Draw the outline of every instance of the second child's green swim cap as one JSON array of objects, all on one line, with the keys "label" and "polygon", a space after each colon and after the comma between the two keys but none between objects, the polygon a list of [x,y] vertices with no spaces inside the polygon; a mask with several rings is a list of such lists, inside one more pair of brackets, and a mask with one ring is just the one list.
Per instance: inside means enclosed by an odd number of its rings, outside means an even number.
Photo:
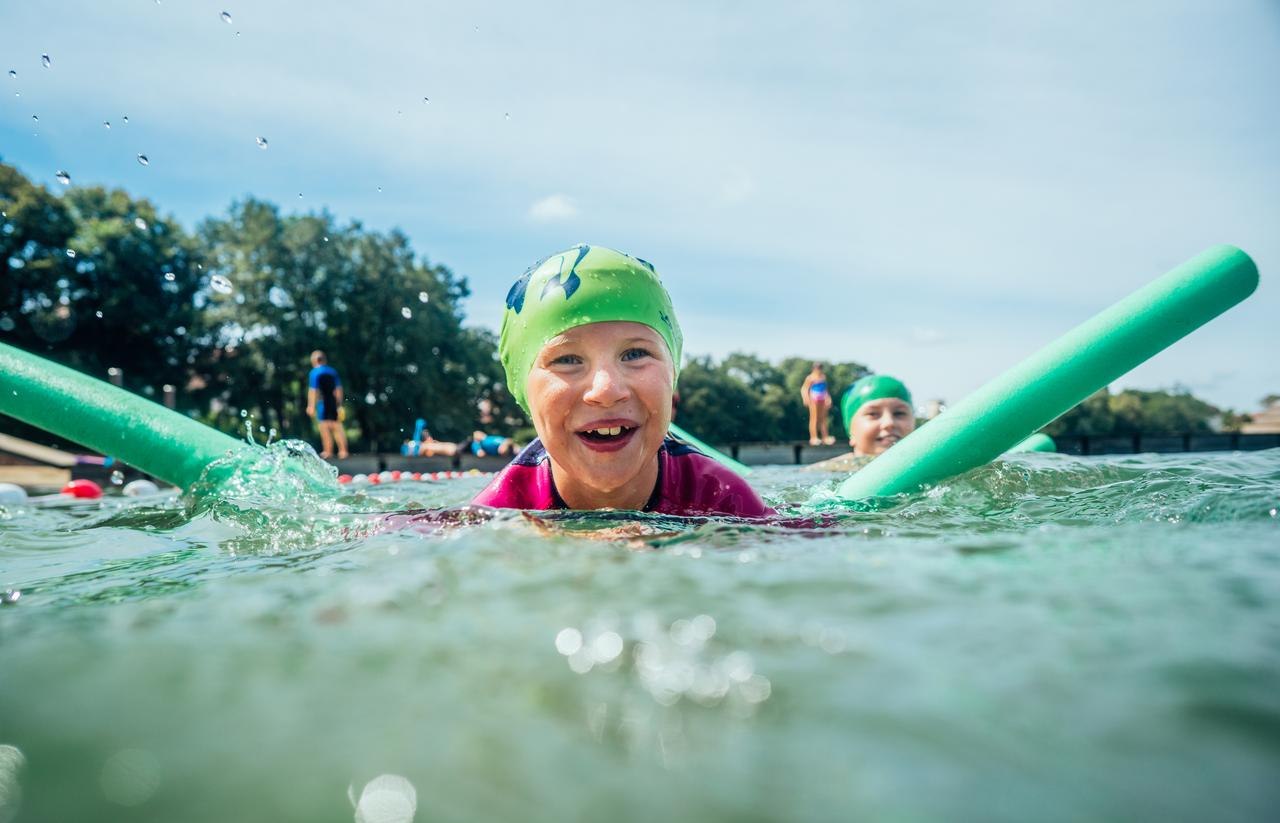
[{"label": "second child's green swim cap", "polygon": [[669,296],[650,263],[609,248],[582,244],[548,257],[533,266],[513,284],[507,295],[498,353],[506,373],[507,389],[525,412],[529,412],[525,383],[539,351],[551,338],[577,326],[606,321],[631,321],[653,328],[666,343],[678,376],[682,353],[682,336]]},{"label": "second child's green swim cap", "polygon": [[850,431],[850,424],[858,409],[864,404],[871,401],[888,398],[897,398],[912,406],[912,400],[910,392],[902,382],[888,375],[868,375],[855,382],[845,393],[841,402],[841,411],[846,431]]}]

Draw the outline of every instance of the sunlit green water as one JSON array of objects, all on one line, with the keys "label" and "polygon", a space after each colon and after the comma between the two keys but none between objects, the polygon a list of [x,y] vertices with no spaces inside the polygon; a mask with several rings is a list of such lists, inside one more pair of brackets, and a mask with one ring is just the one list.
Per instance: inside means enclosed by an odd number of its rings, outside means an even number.
[{"label": "sunlit green water", "polygon": [[[846,514],[819,531],[651,520],[676,536],[604,540],[581,537],[587,527],[625,525],[600,517],[543,527],[514,515],[471,526],[385,528],[379,511],[463,504],[484,479],[388,486],[325,504],[302,493],[263,499],[248,488],[192,506],[174,498],[7,510],[0,514],[0,588],[22,589],[18,602],[0,607],[0,744],[0,820],[85,821],[347,821],[368,782],[387,774],[366,793],[363,820],[404,820],[416,792],[416,820],[1264,820],[1280,805],[1280,450],[1256,453],[1086,459],[1028,454],[875,512]],[[788,468],[757,471],[752,481],[775,501],[801,502],[821,476]]]}]

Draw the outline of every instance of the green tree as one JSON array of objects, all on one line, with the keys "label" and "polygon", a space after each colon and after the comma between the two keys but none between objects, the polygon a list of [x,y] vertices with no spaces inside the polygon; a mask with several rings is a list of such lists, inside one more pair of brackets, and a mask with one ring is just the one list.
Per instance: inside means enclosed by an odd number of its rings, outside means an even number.
[{"label": "green tree", "polygon": [[125,387],[153,396],[165,385],[183,386],[197,344],[188,333],[198,318],[194,298],[200,282],[200,253],[192,238],[177,223],[159,217],[149,201],[132,199],[125,191],[75,186],[59,198],[32,184],[12,167],[0,165],[0,204],[7,215],[0,231],[0,331],[10,343],[102,378],[110,367],[122,368]]}]

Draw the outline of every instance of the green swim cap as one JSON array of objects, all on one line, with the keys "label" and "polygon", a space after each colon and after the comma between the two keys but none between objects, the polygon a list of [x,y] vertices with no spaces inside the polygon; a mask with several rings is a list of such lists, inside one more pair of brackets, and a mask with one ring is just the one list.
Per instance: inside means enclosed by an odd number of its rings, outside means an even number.
[{"label": "green swim cap", "polygon": [[631,321],[653,328],[666,342],[678,378],[683,338],[669,296],[650,263],[608,248],[581,244],[541,260],[516,281],[507,294],[499,347],[508,390],[526,413],[530,412],[525,383],[538,353],[551,338],[577,326],[606,321]]},{"label": "green swim cap", "polygon": [[851,430],[851,422],[858,409],[867,402],[880,399],[897,398],[912,406],[912,400],[910,392],[902,382],[888,375],[868,375],[855,382],[845,393],[841,402],[841,410],[846,432]]}]

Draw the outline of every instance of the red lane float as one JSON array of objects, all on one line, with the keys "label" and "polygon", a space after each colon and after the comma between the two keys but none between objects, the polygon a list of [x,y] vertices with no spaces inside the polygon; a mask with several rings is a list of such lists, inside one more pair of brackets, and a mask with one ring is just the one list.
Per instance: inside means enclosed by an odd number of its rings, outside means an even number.
[{"label": "red lane float", "polygon": [[98,484],[91,480],[87,479],[78,479],[68,482],[61,490],[61,494],[80,499],[100,499],[103,495],[102,489]]}]

